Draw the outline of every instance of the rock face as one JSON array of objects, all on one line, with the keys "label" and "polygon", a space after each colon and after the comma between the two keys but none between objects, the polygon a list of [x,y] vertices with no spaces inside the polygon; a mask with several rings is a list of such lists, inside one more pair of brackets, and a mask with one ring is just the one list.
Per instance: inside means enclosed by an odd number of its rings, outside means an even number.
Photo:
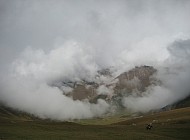
[{"label": "rock face", "polygon": [[[154,83],[155,79],[151,76],[157,71],[151,66],[139,66],[141,67],[136,67],[132,69],[127,72],[122,73],[118,76],[113,78],[112,74],[109,69],[104,69],[100,71],[96,72],[99,74],[96,77],[97,79],[101,77],[109,79],[110,80],[100,81],[96,80],[95,82],[89,82],[82,80],[83,81],[64,83],[64,85],[69,86],[73,90],[69,92],[66,95],[74,99],[75,100],[87,100],[91,102],[96,102],[99,98],[106,100],[112,100],[112,97],[120,96],[121,94],[128,95],[129,95],[136,91],[136,92],[141,93],[145,91],[147,87]],[[110,93],[107,92],[111,91],[110,92]]]},{"label": "rock face", "polygon": [[117,77],[118,81],[116,84],[115,89],[115,93],[125,92],[128,93],[133,92],[131,91],[136,90],[141,92],[145,91],[146,87],[150,86],[154,81],[155,80],[151,77],[156,71],[157,70],[150,66],[143,66],[139,67],[136,67],[133,69],[127,72],[125,72],[121,74]]}]

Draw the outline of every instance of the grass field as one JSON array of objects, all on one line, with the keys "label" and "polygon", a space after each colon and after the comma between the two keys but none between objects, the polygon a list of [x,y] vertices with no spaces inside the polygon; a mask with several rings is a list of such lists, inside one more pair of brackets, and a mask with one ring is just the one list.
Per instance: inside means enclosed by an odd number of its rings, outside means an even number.
[{"label": "grass field", "polygon": [[[130,119],[123,117],[115,116],[107,118],[102,119],[98,119],[84,120],[73,122],[58,122],[52,121],[27,118],[27,116],[22,116],[8,115],[0,114],[0,140],[62,140],[122,140],[182,140],[190,140],[190,108],[181,108],[183,109],[178,109],[145,116],[141,116],[140,118]],[[145,130],[146,123],[153,123],[153,130]]]}]

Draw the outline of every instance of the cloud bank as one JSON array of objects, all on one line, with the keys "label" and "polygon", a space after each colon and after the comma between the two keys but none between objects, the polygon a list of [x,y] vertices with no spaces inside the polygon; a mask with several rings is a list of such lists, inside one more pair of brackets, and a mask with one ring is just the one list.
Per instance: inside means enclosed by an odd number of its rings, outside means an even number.
[{"label": "cloud bank", "polygon": [[[46,1],[42,2],[36,1],[0,1],[1,10],[0,15],[1,19],[0,24],[0,62],[1,66],[0,73],[1,78],[0,83],[0,101],[9,106],[33,114],[42,118],[48,118],[60,120],[89,118],[100,116],[109,111],[111,105],[100,99],[95,105],[86,101],[75,101],[63,94],[63,90],[67,91],[71,89],[60,89],[52,85],[62,80],[67,81],[77,81],[84,80],[89,81],[94,81],[98,70],[109,67],[114,67],[114,77],[138,65],[151,65],[158,69],[156,77],[163,82],[159,85],[149,87],[142,97],[129,96],[123,98],[123,104],[128,110],[145,112],[154,109],[158,109],[172,103],[184,98],[189,95],[189,91],[190,73],[189,75],[190,64],[189,60],[190,54],[190,22],[188,19],[190,12],[190,2],[185,0],[179,1],[172,0],[166,1],[144,1],[140,0],[128,1],[96,1],[92,0],[84,1]],[[109,94],[112,90],[102,86],[98,89],[105,94]]]},{"label": "cloud bank", "polygon": [[133,111],[140,111],[145,112],[154,109],[159,109],[172,104],[180,100],[181,100],[190,95],[190,87],[189,89],[190,75],[189,73],[190,69],[190,64],[189,60],[190,56],[190,39],[186,40],[181,40],[175,41],[171,44],[168,46],[169,56],[162,64],[162,65],[158,67],[158,72],[156,76],[156,78],[160,80],[162,82],[160,85],[148,87],[147,91],[145,92],[143,97],[139,97],[131,96],[123,99],[124,106]]}]

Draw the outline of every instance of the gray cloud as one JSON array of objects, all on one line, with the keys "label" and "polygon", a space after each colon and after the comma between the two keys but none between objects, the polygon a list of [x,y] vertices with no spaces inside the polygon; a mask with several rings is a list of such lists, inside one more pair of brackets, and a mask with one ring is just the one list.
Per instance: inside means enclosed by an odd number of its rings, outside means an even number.
[{"label": "gray cloud", "polygon": [[[71,80],[88,79],[89,81],[93,79],[98,69],[114,66],[116,69],[116,75],[137,65],[152,65],[160,70],[158,76],[163,82],[162,87],[152,87],[148,89],[149,95],[142,98],[130,98],[124,99],[124,105],[128,108],[135,110],[148,110],[158,108],[182,98],[186,96],[188,89],[185,84],[188,80],[188,75],[189,65],[188,57],[189,51],[189,43],[188,39],[190,35],[190,22],[188,19],[190,12],[190,1],[186,0],[179,1],[175,0],[164,1],[145,1],[141,0],[127,1],[120,0],[118,1],[97,1],[93,0],[79,1],[70,1],[53,0],[46,1],[0,0],[0,7],[0,71],[0,88],[0,100],[12,107],[35,114],[41,117],[46,117],[62,120],[66,119],[85,118],[102,115],[107,111],[109,105],[102,100],[97,104],[91,104],[87,102],[75,101],[61,94],[60,90],[50,86],[53,82],[62,79]],[[165,72],[165,67],[169,67],[169,73]],[[183,90],[182,95],[179,95],[179,90]],[[151,102],[151,105],[147,104],[147,100]],[[179,39],[185,39],[187,40],[175,41]],[[168,51],[167,47],[172,44]],[[155,100],[159,98],[161,102]],[[135,101],[136,106],[133,105]],[[177,75],[171,73],[177,73]]]},{"label": "gray cloud", "polygon": [[145,112],[154,109],[159,109],[177,102],[178,101],[183,99],[190,95],[190,86],[189,88],[190,76],[189,72],[190,70],[190,41],[189,39],[187,40],[179,40],[172,43],[168,48],[168,49],[170,56],[161,64],[163,65],[158,67],[158,72],[156,76],[162,83],[161,85],[153,86],[149,87],[146,92],[142,93],[145,95],[142,97],[138,97],[132,96],[124,98],[123,101],[124,106],[125,106],[132,111],[138,111]]}]

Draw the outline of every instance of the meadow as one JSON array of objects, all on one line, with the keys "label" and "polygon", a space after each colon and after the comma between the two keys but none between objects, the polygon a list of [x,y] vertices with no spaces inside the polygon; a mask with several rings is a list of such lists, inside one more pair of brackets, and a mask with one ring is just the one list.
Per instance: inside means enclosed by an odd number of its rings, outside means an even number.
[{"label": "meadow", "polygon": [[[131,119],[127,117],[123,116],[116,116],[104,118],[100,118],[84,120],[79,120],[71,122],[60,122],[48,120],[43,120],[31,118],[26,115],[19,116],[14,114],[6,114],[1,112],[0,117],[0,140],[81,140],[142,140],[189,140],[190,136],[190,107],[185,108],[177,109],[174,110],[161,112],[153,114],[150,114]],[[154,127],[150,130],[146,130],[146,126],[148,123],[152,123]]]}]

